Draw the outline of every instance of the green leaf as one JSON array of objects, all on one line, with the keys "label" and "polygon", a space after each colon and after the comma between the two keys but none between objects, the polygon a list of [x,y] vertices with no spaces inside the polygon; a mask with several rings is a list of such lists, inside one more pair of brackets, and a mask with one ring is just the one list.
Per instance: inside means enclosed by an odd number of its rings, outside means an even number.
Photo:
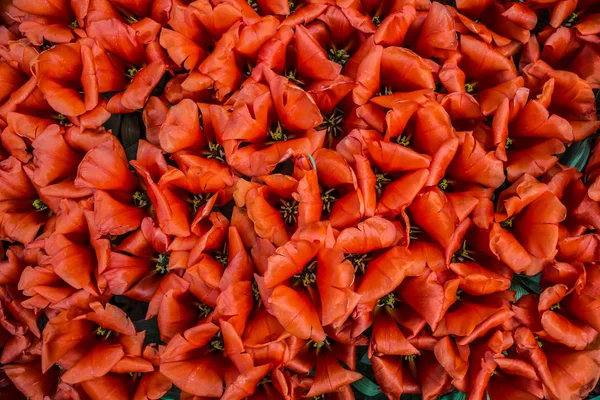
[{"label": "green leaf", "polygon": [[371,360],[369,358],[367,353],[365,353],[360,360],[360,363],[368,365],[371,365]]},{"label": "green leaf", "polygon": [[529,293],[525,287],[517,280],[513,280],[511,283],[510,290],[512,290],[516,292],[516,296],[515,296],[517,300],[521,298],[523,296],[529,294]]},{"label": "green leaf", "polygon": [[574,143],[565,151],[560,158],[560,163],[567,166],[575,168],[580,171],[583,171],[590,157],[592,146],[592,138],[588,138],[582,141]]},{"label": "green leaf", "polygon": [[440,399],[437,400],[465,400],[466,398],[466,393],[458,391],[454,391],[452,392],[438,398]]},{"label": "green leaf", "polygon": [[161,400],[179,400],[181,395],[181,390],[175,386],[173,385],[170,390],[161,397]]},{"label": "green leaf", "polygon": [[134,324],[138,332],[142,331],[146,331],[146,334],[144,344],[145,345],[152,343],[162,343],[160,337],[160,333],[159,331],[156,317],[149,320],[145,320],[145,319],[134,321]]},{"label": "green leaf", "polygon": [[524,288],[528,293],[537,294],[541,293],[540,283],[540,279],[541,273],[533,276],[528,276],[520,274],[513,275],[513,282],[516,282]]},{"label": "green leaf", "polygon": [[351,384],[357,390],[362,393],[366,396],[376,396],[381,393],[378,386],[374,382],[365,377]]}]

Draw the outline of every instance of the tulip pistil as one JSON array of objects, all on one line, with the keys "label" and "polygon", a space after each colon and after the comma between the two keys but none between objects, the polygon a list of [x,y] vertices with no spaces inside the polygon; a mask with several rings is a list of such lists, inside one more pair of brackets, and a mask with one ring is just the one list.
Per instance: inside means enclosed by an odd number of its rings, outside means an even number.
[{"label": "tulip pistil", "polygon": [[223,148],[220,143],[216,142],[208,142],[208,151],[209,152],[205,153],[208,159],[214,159],[222,163],[225,163],[225,153]]},{"label": "tulip pistil", "polygon": [[155,270],[161,274],[165,274],[169,271],[168,267],[170,258],[170,254],[168,253],[162,253],[158,255],[157,262],[155,265]]},{"label": "tulip pistil", "polygon": [[270,129],[268,133],[272,141],[278,142],[282,141],[286,141],[288,140],[288,136],[284,131],[280,123],[278,121],[275,128],[276,129]]},{"label": "tulip pistil", "polygon": [[70,122],[68,118],[63,114],[60,113],[56,115],[55,119],[61,127],[62,126],[67,126]]},{"label": "tulip pistil", "polygon": [[283,219],[286,224],[291,225],[295,224],[297,221],[298,208],[298,204],[296,200],[289,201],[281,200],[281,205],[279,209],[281,215],[282,215]]},{"label": "tulip pistil", "polygon": [[508,218],[500,222],[500,226],[505,229],[509,229],[513,227],[513,223],[515,216]]},{"label": "tulip pistil", "polygon": [[255,12],[258,12],[259,10],[258,4],[253,0],[247,0],[248,5],[249,5],[253,8]]},{"label": "tulip pistil", "polygon": [[295,69],[291,70],[286,70],[284,74],[284,75],[289,81],[301,86],[304,85],[304,82],[300,80],[296,77],[296,73],[297,73]]},{"label": "tulip pistil", "polygon": [[336,194],[336,189],[332,188],[328,190],[321,194],[321,199],[323,203],[323,207],[322,208],[324,212],[330,213],[333,205],[338,199],[337,195]]},{"label": "tulip pistil", "polygon": [[314,261],[307,265],[306,265],[300,273],[293,276],[294,284],[301,284],[306,287],[311,285],[316,282],[316,273],[317,261]]},{"label": "tulip pistil", "polygon": [[221,332],[220,330],[211,341],[210,344],[211,349],[221,351],[225,350],[224,349],[224,344]]},{"label": "tulip pistil", "polygon": [[329,60],[333,61],[343,66],[344,65],[346,64],[350,57],[349,53],[344,49],[340,49],[330,48],[328,56]]},{"label": "tulip pistil", "polygon": [[550,310],[555,311],[555,310],[559,310],[561,307],[560,303],[557,303],[553,305],[550,308]]},{"label": "tulip pistil", "polygon": [[474,262],[476,262],[474,258],[472,257],[470,252],[466,247],[466,241],[467,240],[463,241],[463,245],[461,247],[453,256],[453,260],[457,260],[460,262],[466,262],[466,260]]},{"label": "tulip pistil", "polygon": [[353,264],[355,273],[359,270],[364,274],[366,270],[368,263],[371,259],[370,254],[366,253],[367,254],[350,254],[346,255],[345,259],[350,261]]},{"label": "tulip pistil", "polygon": [[384,173],[378,173],[376,174],[375,175],[376,181],[375,186],[377,194],[381,195],[383,188],[389,183],[393,181]]},{"label": "tulip pistil", "polygon": [[70,25],[71,28],[74,29],[80,28],[80,27],[77,20],[75,20],[71,22]]},{"label": "tulip pistil", "polygon": [[198,305],[197,305],[200,311],[200,314],[202,318],[205,318],[212,313],[213,310],[214,309],[208,306],[203,303],[198,303]]},{"label": "tulip pistil", "polygon": [[477,85],[477,83],[465,83],[465,89],[468,94],[473,93]]},{"label": "tulip pistil", "polygon": [[32,205],[38,213],[39,212],[45,211],[49,208],[47,204],[45,203],[40,199],[37,199],[32,202]]},{"label": "tulip pistil", "polygon": [[343,125],[344,114],[342,110],[336,107],[333,112],[323,119],[323,123],[316,128],[318,130],[326,130],[327,134],[330,139],[336,137],[343,131],[342,123]]},{"label": "tulip pistil", "polygon": [[130,79],[133,79],[138,72],[138,70],[135,66],[131,66],[126,70],[125,75],[126,77]]},{"label": "tulip pistil", "polygon": [[378,27],[381,23],[381,17],[378,15],[376,15],[372,17],[372,21],[375,26]]},{"label": "tulip pistil", "polygon": [[228,256],[227,243],[225,243],[222,250],[220,251],[216,251],[212,253],[213,258],[218,262],[225,268],[228,264]]},{"label": "tulip pistil", "polygon": [[513,143],[512,139],[509,137],[507,137],[506,140],[505,145],[505,149],[510,149],[512,147]]},{"label": "tulip pistil", "polygon": [[103,328],[100,326],[98,326],[95,332],[97,336],[101,337],[102,340],[106,340],[111,336],[112,332],[112,330]]},{"label": "tulip pistil", "polygon": [[260,292],[258,285],[255,280],[253,280],[251,286],[252,293],[254,300],[258,302],[261,301],[261,297]]},{"label": "tulip pistil", "polygon": [[394,294],[395,293],[389,293],[389,294],[381,298],[377,301],[377,306],[380,307],[385,307],[394,308],[395,304],[397,300]]},{"label": "tulip pistil", "polygon": [[410,142],[410,137],[407,135],[401,135],[396,138],[396,143],[402,146],[407,147],[410,145],[411,141]]},{"label": "tulip pistil", "polygon": [[566,27],[570,27],[577,21],[578,15],[577,13],[573,12],[569,15],[569,17],[564,21],[563,25]]},{"label": "tulip pistil", "polygon": [[139,208],[142,208],[147,206],[150,202],[148,195],[145,191],[139,190],[141,191],[136,191],[133,196],[133,200],[135,205]]},{"label": "tulip pistil", "polygon": [[448,179],[442,179],[437,185],[440,190],[444,191],[448,188],[449,184],[447,180]]}]

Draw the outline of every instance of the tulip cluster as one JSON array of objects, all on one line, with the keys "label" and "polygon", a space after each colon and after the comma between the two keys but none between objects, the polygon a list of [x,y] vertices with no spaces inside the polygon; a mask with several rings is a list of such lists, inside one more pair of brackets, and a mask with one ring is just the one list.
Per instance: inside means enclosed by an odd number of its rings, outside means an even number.
[{"label": "tulip cluster", "polygon": [[155,400],[177,390],[181,399],[351,399],[376,394],[393,400],[410,393],[428,400],[464,391],[468,400],[580,400],[593,391],[600,377],[600,145],[593,145],[598,122],[595,93],[600,87],[600,9],[597,0],[304,0],[13,0],[0,6],[0,299],[0,398],[42,400]]}]

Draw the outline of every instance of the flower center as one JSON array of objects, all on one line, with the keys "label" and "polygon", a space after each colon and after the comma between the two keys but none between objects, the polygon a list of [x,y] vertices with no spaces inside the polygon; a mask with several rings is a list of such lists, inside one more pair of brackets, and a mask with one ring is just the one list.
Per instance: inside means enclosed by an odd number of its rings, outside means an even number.
[{"label": "flower center", "polygon": [[513,140],[509,137],[507,137],[506,140],[505,145],[505,149],[509,149],[511,148],[513,144]]},{"label": "flower center", "polygon": [[147,206],[150,202],[150,200],[146,192],[146,191],[141,190],[134,192],[133,199],[134,203],[138,208],[142,208]]},{"label": "flower center", "polygon": [[394,308],[395,304],[397,300],[394,294],[395,293],[389,293],[389,294],[381,298],[377,301],[377,306],[380,307],[385,307]]},{"label": "flower center", "polygon": [[375,26],[378,27],[381,23],[381,17],[378,15],[376,15],[372,17],[372,21]]},{"label": "flower center", "polygon": [[261,297],[260,292],[258,285],[255,280],[253,280],[251,286],[252,293],[254,300],[258,302],[261,301]]},{"label": "flower center", "polygon": [[371,259],[370,255],[368,253],[364,254],[349,254],[345,256],[345,259],[350,261],[354,267],[355,274],[359,270],[364,274],[366,270],[368,263]]},{"label": "flower center", "polygon": [[297,73],[295,69],[289,69],[291,70],[286,70],[284,73],[284,75],[289,81],[301,86],[304,85],[304,82],[296,77],[296,73]]},{"label": "flower center", "polygon": [[515,216],[513,216],[500,222],[500,226],[505,229],[509,229],[513,227],[513,223]]},{"label": "flower center", "polygon": [[344,65],[346,64],[350,57],[349,53],[344,49],[339,49],[331,48],[329,51],[328,56],[329,60],[333,61],[343,66]]},{"label": "flower center", "polygon": [[288,139],[288,135],[284,131],[280,123],[281,122],[277,122],[275,129],[270,129],[268,133],[272,141],[278,142],[283,141],[287,141]]},{"label": "flower center", "polygon": [[48,210],[49,206],[40,199],[37,199],[32,202],[32,206],[35,208],[36,212],[40,212]]},{"label": "flower center", "polygon": [[214,159],[222,163],[226,163],[224,150],[220,143],[216,142],[208,142],[208,151],[204,153],[208,159]]},{"label": "flower center", "polygon": [[550,310],[555,311],[560,309],[561,307],[560,302],[555,304],[550,307]]},{"label": "flower center", "polygon": [[463,262],[470,261],[475,262],[475,260],[472,256],[471,253],[466,247],[467,244],[465,239],[460,249],[453,255],[453,261],[458,260],[459,262]]},{"label": "flower center", "polygon": [[258,4],[253,0],[247,0],[248,5],[250,5],[254,10],[254,11],[258,13],[259,9]]},{"label": "flower center", "polygon": [[295,224],[297,221],[298,208],[298,204],[296,200],[289,201],[281,200],[281,205],[279,209],[281,215],[282,215],[283,219],[286,224],[291,225]]},{"label": "flower center", "polygon": [[223,351],[224,349],[224,344],[222,336],[221,331],[219,331],[210,342],[210,348],[213,350]]},{"label": "flower center", "polygon": [[227,267],[228,263],[228,254],[227,243],[225,243],[222,250],[220,251],[214,251],[212,254],[213,258],[222,265],[223,268]]},{"label": "flower center", "polygon": [[293,281],[294,285],[300,284],[306,287],[311,285],[316,282],[316,273],[317,261],[313,261],[305,266],[300,273],[293,276]]},{"label": "flower center", "polygon": [[321,197],[323,204],[322,210],[330,214],[333,205],[338,199],[337,195],[335,194],[337,193],[336,189],[332,188],[322,193]]},{"label": "flower center", "polygon": [[389,183],[393,181],[388,177],[389,176],[385,173],[377,173],[376,175],[375,173],[376,181],[375,186],[377,194],[380,196],[384,187]]},{"label": "flower center", "polygon": [[404,356],[404,360],[411,362],[416,360],[417,356],[418,355],[407,355],[409,356]]},{"label": "flower center", "polygon": [[465,89],[468,94],[473,93],[477,85],[477,83],[465,83]]},{"label": "flower center", "polygon": [[80,27],[77,20],[75,20],[71,22],[70,25],[71,28],[74,29],[80,28]]},{"label": "flower center", "polygon": [[203,303],[198,303],[197,306],[200,311],[200,315],[202,318],[206,318],[207,317],[212,313],[213,310],[214,309],[209,306],[208,306]]},{"label": "flower center", "polygon": [[131,66],[127,68],[125,72],[125,76],[129,79],[133,79],[138,72],[139,71],[135,66]]},{"label": "flower center", "polygon": [[409,231],[409,238],[412,240],[417,240],[419,235],[423,233],[422,229],[419,227],[415,225],[411,225]]},{"label": "flower center", "polygon": [[396,142],[400,145],[406,147],[408,147],[410,144],[411,143],[410,138],[408,135],[403,135],[405,134],[401,135],[396,138]]},{"label": "flower center", "polygon": [[98,326],[95,332],[95,334],[101,338],[103,340],[107,340],[111,335],[113,331],[109,329],[106,329],[100,326]]},{"label": "flower center", "polygon": [[163,275],[167,273],[169,271],[168,267],[170,258],[170,254],[168,253],[160,253],[158,257],[155,266],[155,270],[161,274]]},{"label": "flower center", "polygon": [[324,118],[323,122],[316,130],[326,130],[329,137],[338,137],[343,131],[343,122],[344,114],[342,110],[337,108],[330,114]]},{"label": "flower center", "polygon": [[54,118],[60,126],[67,126],[70,122],[70,120],[64,115],[60,113],[58,114],[57,114],[55,118]]}]

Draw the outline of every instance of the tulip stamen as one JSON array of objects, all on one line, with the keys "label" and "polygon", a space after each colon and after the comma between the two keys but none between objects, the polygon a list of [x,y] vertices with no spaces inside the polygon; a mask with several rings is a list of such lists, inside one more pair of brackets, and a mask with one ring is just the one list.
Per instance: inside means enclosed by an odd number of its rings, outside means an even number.
[{"label": "tulip stamen", "polygon": [[46,51],[50,49],[54,46],[54,43],[46,40],[45,38],[41,47],[42,51]]},{"label": "tulip stamen", "polygon": [[381,23],[381,19],[380,15],[376,15],[372,17],[372,21],[375,26],[378,27]]},{"label": "tulip stamen", "polygon": [[344,115],[344,111],[336,107],[333,112],[329,115],[323,119],[323,123],[316,128],[318,130],[326,130],[331,141],[333,138],[338,137],[339,134],[343,132],[342,124],[343,124]]},{"label": "tulip stamen", "polygon": [[290,15],[292,14],[296,11],[295,8],[295,3],[293,2],[294,1],[288,0],[288,5],[290,12],[289,16]]},{"label": "tulip stamen", "polygon": [[316,282],[316,273],[317,261],[312,261],[310,264],[306,265],[300,273],[293,276],[294,285],[301,284],[306,287],[310,286]]},{"label": "tulip stamen", "polygon": [[364,275],[368,264],[371,259],[370,254],[366,253],[367,254],[349,254],[345,256],[345,259],[350,261],[354,267],[354,272],[357,273],[359,269]]},{"label": "tulip stamen", "polygon": [[560,303],[557,303],[553,305],[550,308],[550,310],[555,311],[555,310],[559,310],[561,307]]},{"label": "tulip stamen", "polygon": [[137,208],[143,208],[147,206],[150,202],[150,200],[146,191],[139,190],[134,193],[133,197],[133,201]]},{"label": "tulip stamen", "polygon": [[565,21],[564,20],[563,26],[567,27],[571,27],[577,20],[578,18],[578,14],[574,12],[573,11]]},{"label": "tulip stamen", "polygon": [[250,5],[253,9],[254,11],[258,13],[259,9],[259,7],[257,3],[253,0],[247,0],[248,5]]},{"label": "tulip stamen", "polygon": [[80,27],[77,20],[75,20],[70,23],[70,27],[73,29],[77,29],[80,28]]},{"label": "tulip stamen", "polygon": [[289,201],[281,200],[281,205],[279,209],[284,221],[288,225],[294,225],[297,221],[298,208],[298,204],[296,200]]},{"label": "tulip stamen", "polygon": [[111,336],[112,332],[112,330],[103,328],[100,326],[98,326],[95,332],[97,336],[101,337],[102,340],[106,340]]},{"label": "tulip stamen", "polygon": [[506,140],[505,145],[505,149],[509,149],[511,148],[513,144],[513,140],[509,137],[507,137]]},{"label": "tulip stamen", "polygon": [[513,223],[515,216],[513,216],[511,217],[506,219],[500,222],[500,226],[505,229],[509,229],[513,227]]},{"label": "tulip stamen", "polygon": [[200,311],[200,314],[202,318],[206,318],[207,317],[212,313],[213,310],[214,309],[208,306],[203,303],[197,303],[197,306]]},{"label": "tulip stamen", "polygon": [[312,346],[318,349],[322,348],[323,346],[328,345],[330,344],[327,338],[326,338],[321,342],[313,342]]},{"label": "tulip stamen", "polygon": [[227,243],[225,243],[222,250],[220,251],[214,251],[212,254],[213,258],[222,265],[223,268],[227,267],[228,263],[228,254]]},{"label": "tulip stamen", "polygon": [[188,203],[192,204],[192,206],[194,213],[197,213],[200,208],[205,204],[207,203],[210,198],[212,194],[205,194],[199,193],[201,194],[194,194],[190,200],[188,200]]},{"label": "tulip stamen", "polygon": [[423,233],[422,229],[419,227],[415,225],[411,225],[410,229],[409,230],[409,238],[412,240],[417,240],[419,235]]},{"label": "tulip stamen", "polygon": [[135,17],[130,15],[125,15],[124,17],[127,23],[130,24],[136,23],[140,21]]},{"label": "tulip stamen", "polygon": [[253,280],[251,286],[252,293],[254,300],[260,303],[261,299],[260,291],[258,285],[255,280]]},{"label": "tulip stamen", "polygon": [[465,260],[476,262],[474,258],[471,256],[471,252],[466,248],[466,240],[464,240],[462,245],[460,249],[453,255],[453,259],[457,260],[460,262],[465,262]]},{"label": "tulip stamen", "polygon": [[389,183],[393,181],[388,177],[386,173],[377,173],[376,175],[375,173],[376,181],[375,185],[376,191],[378,196],[380,196],[384,187]]},{"label": "tulip stamen", "polygon": [[160,253],[158,257],[155,266],[155,270],[162,275],[163,275],[169,272],[168,265],[169,265],[170,255],[169,253]]},{"label": "tulip stamen", "polygon": [[416,360],[417,356],[418,355],[414,354],[412,355],[408,355],[403,357],[404,359],[405,360],[410,362],[414,362]]},{"label": "tulip stamen", "polygon": [[208,142],[208,151],[204,152],[204,153],[208,159],[214,159],[222,163],[226,163],[225,158],[225,153],[223,148],[220,143],[216,142]]},{"label": "tulip stamen", "polygon": [[447,179],[442,179],[437,185],[440,190],[444,191],[448,188],[449,184]]},{"label": "tulip stamen", "polygon": [[224,344],[221,332],[220,330],[215,336],[213,340],[210,342],[210,346],[212,350],[224,351]]},{"label": "tulip stamen", "polygon": [[465,83],[465,88],[466,92],[470,94],[473,93],[477,85],[476,81],[475,83]]},{"label": "tulip stamen", "polygon": [[135,76],[139,71],[135,66],[131,66],[125,70],[125,76],[129,79],[133,79]]},{"label": "tulip stamen", "polygon": [[67,126],[70,122],[70,120],[64,115],[60,113],[55,116],[57,117],[53,118],[57,121],[60,126]]},{"label": "tulip stamen", "polygon": [[40,199],[37,199],[32,202],[32,206],[35,208],[36,212],[42,212],[48,210],[49,206]]},{"label": "tulip stamen", "polygon": [[335,194],[337,193],[336,189],[332,188],[328,190],[321,194],[321,199],[323,203],[323,207],[322,208],[324,212],[330,213],[333,205],[338,199],[337,195]]},{"label": "tulip stamen", "polygon": [[462,295],[461,297],[463,291],[460,289],[458,289],[455,296],[455,300],[456,302],[461,301],[462,297]]},{"label": "tulip stamen", "polygon": [[258,385],[266,385],[272,382],[271,381],[268,377],[267,377],[263,377],[265,378],[262,378]]},{"label": "tulip stamen", "polygon": [[392,88],[390,87],[392,86],[385,85],[387,86],[380,87],[380,91],[375,95],[378,96],[386,96],[391,95],[394,93]]},{"label": "tulip stamen", "polygon": [[329,49],[328,59],[343,66],[344,65],[346,64],[350,57],[349,53],[344,49],[338,49],[340,50],[333,48]]},{"label": "tulip stamen", "polygon": [[284,74],[285,77],[290,81],[296,84],[301,86],[304,85],[304,82],[300,80],[296,77],[296,70],[294,69],[292,70],[286,70],[286,72]]},{"label": "tulip stamen", "polygon": [[407,147],[410,145],[411,141],[411,140],[410,136],[406,135],[401,135],[396,138],[396,143],[402,146]]},{"label": "tulip stamen", "polygon": [[381,298],[377,301],[377,307],[385,307],[394,308],[395,304],[397,300],[393,292]]},{"label": "tulip stamen", "polygon": [[274,141],[277,142],[282,141],[286,141],[288,140],[288,136],[284,131],[280,123],[281,122],[277,122],[275,129],[270,129],[268,133],[270,138]]}]

